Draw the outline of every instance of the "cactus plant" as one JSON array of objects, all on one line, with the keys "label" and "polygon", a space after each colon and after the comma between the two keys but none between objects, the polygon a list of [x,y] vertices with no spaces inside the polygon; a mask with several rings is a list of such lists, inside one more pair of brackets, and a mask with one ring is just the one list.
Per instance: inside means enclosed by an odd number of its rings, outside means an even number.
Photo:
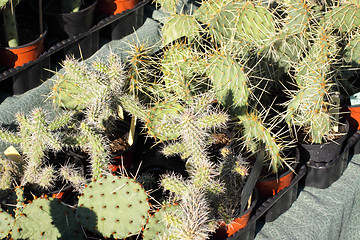
[{"label": "cactus plant", "polygon": [[179,209],[179,205],[175,204],[167,204],[158,209],[155,213],[150,216],[144,228],[143,234],[143,238],[144,240],[167,239],[178,239],[178,237],[176,236],[171,236],[169,230],[170,226],[172,225],[179,224],[178,222],[174,224],[174,221],[177,221],[178,216],[179,212],[178,207]]},{"label": "cactus plant", "polygon": [[[74,210],[52,198],[39,198],[24,206],[17,214],[15,218],[16,220],[12,232],[12,237],[15,239],[57,239],[61,238],[70,239],[85,239],[84,235],[80,226],[75,220]],[[38,224],[34,224],[35,221]]]},{"label": "cactus plant", "polygon": [[133,179],[123,176],[110,176],[103,176],[97,180],[92,181],[84,190],[79,199],[78,206],[76,212],[76,218],[85,229],[102,235],[106,237],[123,238],[134,235],[139,234],[142,228],[145,224],[148,217],[148,212],[150,209],[148,201],[147,202],[148,197],[141,185]]},{"label": "cactus plant", "polygon": [[17,198],[16,208],[12,213],[2,210],[0,212],[1,221],[0,228],[2,238],[9,236],[13,239],[57,239],[61,238],[72,239],[86,239],[79,224],[75,221],[75,217],[73,209],[61,203],[57,200],[43,196],[40,198],[36,198],[32,201],[27,201],[24,197],[24,189],[16,186],[15,191]]},{"label": "cactus plant", "polygon": [[37,108],[32,110],[29,116],[19,113],[17,115],[17,122],[19,127],[19,131],[15,133],[4,129],[0,129],[0,137],[2,141],[12,144],[20,145],[20,147],[25,157],[26,164],[23,166],[24,170],[21,182],[22,186],[27,183],[35,183],[45,188],[50,187],[53,181],[55,176],[51,174],[53,170],[51,166],[43,166],[44,162],[45,152],[47,150],[59,151],[62,147],[62,141],[56,131],[66,126],[69,122],[71,120],[72,112],[62,112],[62,115],[50,122],[46,116],[46,112],[40,108]]}]

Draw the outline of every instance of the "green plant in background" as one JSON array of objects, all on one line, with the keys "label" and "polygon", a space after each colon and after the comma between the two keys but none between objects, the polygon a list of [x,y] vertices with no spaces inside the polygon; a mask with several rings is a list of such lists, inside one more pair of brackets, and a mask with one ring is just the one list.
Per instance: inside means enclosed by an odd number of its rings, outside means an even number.
[{"label": "green plant in background", "polygon": [[83,227],[88,230],[95,233],[100,234],[105,237],[124,238],[139,234],[146,223],[148,218],[148,212],[150,208],[148,201],[148,196],[141,184],[134,180],[134,179],[123,176],[115,176],[109,175],[107,176],[102,176],[98,179],[91,182],[84,190],[79,199],[79,200],[76,212],[76,218]]},{"label": "green plant in background", "polygon": [[[303,31],[308,34],[303,36],[306,38],[308,48],[304,51],[303,56],[295,61],[290,61],[291,68],[295,70],[289,75],[294,79],[297,89],[288,91],[290,99],[287,103],[287,110],[284,116],[289,125],[301,127],[305,135],[301,140],[313,143],[323,143],[332,139],[339,134],[339,118],[340,104],[339,95],[341,91],[350,89],[346,80],[351,76],[352,66],[357,64],[357,56],[353,54],[356,49],[356,40],[353,40],[357,32],[357,23],[360,16],[360,12],[357,5],[350,3],[335,3],[331,5],[323,5],[321,9],[313,5],[308,9],[309,17],[303,27]],[[346,16],[352,15],[351,19]]]},{"label": "green plant in background", "polygon": [[38,185],[43,188],[50,188],[55,179],[54,168],[50,165],[45,165],[44,163],[45,153],[47,150],[58,151],[62,149],[63,144],[58,131],[66,126],[70,122],[73,112],[64,112],[56,119],[50,122],[46,116],[46,112],[40,108],[36,108],[27,116],[20,113],[17,114],[17,118],[18,132],[14,132],[4,129],[0,129],[0,139],[5,142],[19,146],[23,153],[25,162],[23,166],[23,175],[21,178],[21,185],[23,186],[27,183],[33,183]]}]

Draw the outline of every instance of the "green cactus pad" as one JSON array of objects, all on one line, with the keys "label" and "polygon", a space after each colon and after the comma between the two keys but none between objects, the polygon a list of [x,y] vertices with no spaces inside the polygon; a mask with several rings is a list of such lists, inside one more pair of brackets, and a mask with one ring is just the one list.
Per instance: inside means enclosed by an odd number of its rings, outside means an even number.
[{"label": "green cactus pad", "polygon": [[76,222],[73,210],[67,206],[54,199],[39,198],[28,204],[16,215],[16,220],[12,232],[12,237],[15,239],[32,239],[36,240],[41,239],[53,240],[62,239],[86,239],[79,224]]},{"label": "green cactus pad", "polygon": [[15,219],[7,212],[3,210],[1,210],[0,213],[0,235],[1,239],[5,238],[10,232],[14,224]]},{"label": "green cactus pad", "polygon": [[179,137],[179,130],[180,126],[178,124],[170,122],[172,116],[176,116],[180,114],[183,110],[183,108],[181,104],[175,101],[170,101],[168,102],[160,102],[155,105],[151,108],[147,118],[146,125],[150,136],[154,136],[159,139],[163,141],[175,139]]},{"label": "green cactus pad", "polygon": [[249,44],[257,47],[261,47],[267,44],[267,42],[275,35],[275,26],[272,14],[263,6],[254,4],[252,1],[243,1],[239,2],[229,2],[210,22],[209,28],[210,34],[214,36],[217,42],[229,41],[227,39],[234,41],[233,37],[240,42],[238,44],[245,46]]},{"label": "green cactus pad", "polygon": [[313,16],[313,12],[311,8],[311,3],[310,5],[308,1],[302,0],[291,0],[291,4],[288,5],[286,10],[287,16],[285,20],[285,28],[288,32],[290,34],[299,34],[303,33],[308,29],[310,25],[310,21],[312,20]]},{"label": "green cactus pad", "polygon": [[148,196],[141,185],[133,179],[122,176],[104,176],[96,181],[91,182],[84,190],[79,200],[76,212],[76,217],[80,224],[89,231],[93,231],[106,237],[125,238],[140,233],[148,217],[149,205],[147,199]]},{"label": "green cactus pad", "polygon": [[340,6],[338,6],[333,8],[325,14],[325,20],[329,26],[333,28],[334,29],[338,29],[341,33],[348,32],[352,30],[360,25],[360,9],[357,5],[353,4],[344,4]]},{"label": "green cactus pad", "polygon": [[188,37],[189,41],[190,40],[199,33],[198,32],[199,25],[196,20],[194,16],[190,15],[177,14],[172,16],[171,17],[171,18],[167,20],[162,30],[163,31],[164,41],[164,45],[166,45],[184,36]]},{"label": "green cactus pad", "polygon": [[358,35],[352,38],[351,38],[347,46],[345,47],[344,52],[344,58],[345,62],[350,64],[354,67],[358,67],[360,64],[360,36]]},{"label": "green cactus pad", "polygon": [[171,238],[169,231],[170,226],[168,225],[171,221],[171,219],[168,222],[169,218],[173,218],[177,213],[177,211],[179,207],[178,205],[165,205],[149,218],[143,232],[143,239],[146,240],[164,239],[165,236],[167,240],[168,239],[177,239],[175,238]]},{"label": "green cactus pad", "polygon": [[249,95],[249,90],[247,84],[247,77],[244,72],[243,67],[229,56],[217,55],[219,56],[215,56],[213,60],[209,60],[213,63],[213,69],[209,68],[209,74],[212,80],[213,86],[215,90],[216,97],[224,106],[233,108],[237,108],[241,107],[245,105],[248,99]]}]

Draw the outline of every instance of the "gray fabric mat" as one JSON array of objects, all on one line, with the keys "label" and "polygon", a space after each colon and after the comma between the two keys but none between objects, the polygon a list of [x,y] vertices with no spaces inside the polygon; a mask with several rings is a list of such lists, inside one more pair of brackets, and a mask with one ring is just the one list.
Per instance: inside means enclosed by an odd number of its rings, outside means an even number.
[{"label": "gray fabric mat", "polygon": [[319,189],[311,187],[305,187],[300,193],[298,198],[293,204],[290,209],[273,222],[266,223],[256,235],[255,240],[333,240],[360,239],[360,155],[356,155],[351,158],[350,163],[339,180],[335,182],[327,189]]}]

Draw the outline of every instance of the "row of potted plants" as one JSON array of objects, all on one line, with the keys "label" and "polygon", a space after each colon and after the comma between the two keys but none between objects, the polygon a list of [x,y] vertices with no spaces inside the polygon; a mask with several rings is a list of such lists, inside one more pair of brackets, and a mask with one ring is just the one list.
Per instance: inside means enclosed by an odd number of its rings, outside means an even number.
[{"label": "row of potted plants", "polygon": [[[50,189],[57,179],[63,179],[80,195],[88,195],[86,184],[92,179],[102,183],[103,174],[114,170],[111,148],[114,139],[121,140],[113,136],[116,129],[125,124],[122,141],[128,146],[140,144],[135,141],[137,132],[150,138],[165,158],[156,159],[156,165],[166,170],[156,174],[152,171],[143,171],[136,161],[131,163],[123,154],[118,163],[122,176],[125,171],[133,172],[136,179],[149,191],[160,188],[164,191],[148,192],[154,207],[148,215],[139,216],[143,219],[136,230],[127,230],[127,235],[116,235],[120,228],[99,230],[106,225],[105,220],[120,217],[114,212],[95,213],[96,206],[81,200],[70,200],[77,212],[87,213],[87,220],[77,219],[80,224],[89,230],[97,223],[97,233],[107,237],[125,237],[142,232],[143,238],[154,239],[149,233],[158,221],[166,225],[160,230],[154,230],[161,239],[193,239],[226,238],[246,225],[257,197],[255,185],[264,200],[287,187],[279,176],[289,171],[291,184],[297,164],[306,164],[308,168],[329,167],[343,151],[350,133],[339,109],[344,105],[339,96],[348,96],[354,86],[350,83],[355,72],[350,64],[357,64],[357,21],[348,21],[347,16],[360,14],[358,6],[350,3],[320,3],[298,0],[268,4],[261,1],[227,1],[207,0],[198,7],[188,8],[178,7],[174,1],[157,1],[170,14],[162,29],[164,48],[155,54],[149,45],[134,45],[128,59],[122,60],[111,54],[106,62],[95,60],[90,64],[71,58],[63,61],[63,70],[57,73],[49,99],[53,100],[55,109],[63,109],[58,119],[49,122],[43,110],[37,108],[29,115],[18,114],[18,132],[14,133],[4,129],[0,132],[0,138],[12,144],[18,144],[24,160],[16,163],[8,159],[3,160],[2,189],[11,189],[17,184],[32,191]],[[73,161],[73,155],[67,157],[57,166],[45,158],[49,152],[61,152],[69,149],[81,155],[80,163]],[[271,176],[276,186],[267,192],[261,191],[262,178]],[[185,170],[169,168],[166,161],[175,155]],[[319,153],[322,146],[341,147],[334,156],[324,153]],[[307,185],[326,188],[336,179],[321,185],[310,181]],[[145,165],[153,164],[147,159],[137,159]],[[97,202],[107,210],[105,199]],[[123,217],[134,216],[133,211]],[[131,224],[139,221],[130,219]]]},{"label": "row of potted plants", "polygon": [[[99,49],[99,36],[92,34],[88,34],[88,31],[101,21],[116,15],[118,19],[120,14],[117,14],[129,9],[133,10],[139,2],[138,0],[116,1],[107,1],[103,0],[99,1],[92,0],[80,1],[44,1],[29,0],[25,1],[4,1],[0,3],[0,10],[2,17],[1,25],[2,35],[0,53],[0,69],[4,75],[1,80],[2,81],[20,71],[17,67],[33,62],[45,53],[52,52],[51,64],[56,64],[64,59],[64,55],[68,55],[72,54],[85,59],[93,54],[95,48]],[[45,78],[51,74],[41,74],[43,69],[36,69],[27,75],[41,78]],[[67,43],[62,51],[54,51],[54,48],[58,48],[71,38],[72,44]],[[119,30],[111,29],[111,37],[122,36]],[[40,68],[54,69],[45,62]],[[23,92],[19,86],[19,90],[15,90],[13,94],[19,94]],[[109,26],[116,28],[118,24],[114,23]],[[123,33],[130,31],[123,27]],[[80,38],[80,34],[87,34]],[[137,27],[134,22],[132,26]],[[14,88],[18,87],[14,83]]]}]

